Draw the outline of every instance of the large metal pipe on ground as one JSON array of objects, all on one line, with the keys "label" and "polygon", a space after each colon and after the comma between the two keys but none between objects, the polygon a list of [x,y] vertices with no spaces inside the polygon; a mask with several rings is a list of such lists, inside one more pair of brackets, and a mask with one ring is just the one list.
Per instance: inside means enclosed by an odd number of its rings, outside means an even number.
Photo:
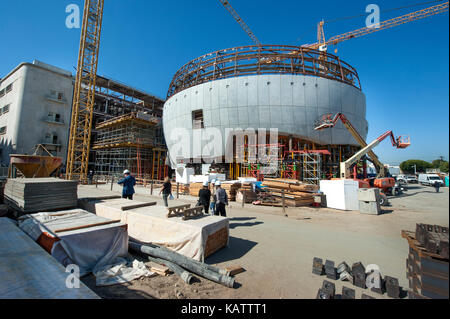
[{"label": "large metal pipe on ground", "polygon": [[144,245],[132,242],[129,242],[129,249],[155,257],[170,261],[200,276],[215,282],[226,286],[230,288],[234,287],[234,278],[229,276],[228,272],[219,268],[196,261],[190,258],[156,245],[148,244]]}]

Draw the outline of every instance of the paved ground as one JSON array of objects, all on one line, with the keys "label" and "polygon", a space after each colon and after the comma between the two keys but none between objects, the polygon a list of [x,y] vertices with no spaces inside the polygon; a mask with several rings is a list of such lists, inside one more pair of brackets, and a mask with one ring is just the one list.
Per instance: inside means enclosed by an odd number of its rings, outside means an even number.
[{"label": "paved ground", "polygon": [[[408,288],[405,263],[408,252],[407,241],[401,237],[400,230],[415,230],[416,223],[438,224],[445,226],[449,226],[449,188],[442,188],[440,193],[435,193],[433,188],[414,185],[402,196],[390,199],[392,205],[380,216],[362,215],[358,212],[346,212],[321,208],[288,208],[284,217],[281,208],[249,206],[242,207],[232,202],[227,212],[230,219],[230,245],[208,258],[205,262],[222,266],[239,265],[244,267],[247,271],[236,276],[239,288],[230,289],[202,279],[189,287],[175,276],[146,278],[129,284],[97,289],[91,276],[84,281],[101,296],[107,298],[314,298],[325,277],[316,276],[311,273],[313,257],[333,260],[337,263],[345,261],[349,264],[360,261],[365,265],[374,263],[380,266],[382,274],[397,277],[401,286]],[[79,197],[111,194],[109,184],[97,187],[93,186],[80,186]],[[150,189],[138,188],[136,200],[152,198],[162,204],[162,198],[149,195]],[[179,202],[195,202],[195,198],[188,196],[180,196]],[[363,290],[356,287],[356,297],[360,298]],[[337,293],[341,291],[342,282],[336,282]],[[365,290],[364,293],[379,298],[383,298],[378,295]],[[113,192],[120,192],[119,188],[115,186]],[[345,286],[355,288],[347,282]]]}]

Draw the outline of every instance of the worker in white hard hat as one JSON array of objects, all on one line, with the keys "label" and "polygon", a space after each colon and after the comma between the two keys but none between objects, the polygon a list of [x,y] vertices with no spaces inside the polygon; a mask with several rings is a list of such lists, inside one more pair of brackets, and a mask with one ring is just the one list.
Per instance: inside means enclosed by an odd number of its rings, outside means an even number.
[{"label": "worker in white hard hat", "polygon": [[134,177],[133,177],[128,169],[127,169],[123,171],[124,177],[124,178],[117,183],[120,185],[124,184],[123,185],[122,198],[126,198],[130,200],[133,200],[133,196],[135,192],[134,187],[136,185],[136,181]]},{"label": "worker in white hard hat", "polygon": [[228,206],[228,197],[226,192],[221,186],[221,182],[217,181],[215,185],[216,187],[216,193],[215,191],[216,199],[216,210],[215,215],[220,215],[224,217],[226,217],[226,211],[225,206]]},{"label": "worker in white hard hat", "polygon": [[203,188],[199,190],[199,195],[198,193],[199,199],[197,205],[198,206],[203,206],[204,208],[204,212],[205,214],[209,214],[209,209],[211,197],[211,192],[209,188],[209,182],[207,181],[206,180],[203,184]]}]

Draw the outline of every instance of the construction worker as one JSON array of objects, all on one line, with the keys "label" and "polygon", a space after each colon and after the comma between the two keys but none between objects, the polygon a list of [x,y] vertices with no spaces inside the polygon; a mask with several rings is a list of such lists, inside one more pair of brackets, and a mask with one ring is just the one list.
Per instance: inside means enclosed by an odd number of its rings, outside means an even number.
[{"label": "construction worker", "polygon": [[88,178],[88,184],[91,185],[92,185],[94,174],[95,173],[91,170],[90,170],[87,176]]},{"label": "construction worker", "polygon": [[163,198],[164,204],[167,208],[168,206],[168,197],[172,195],[172,185],[169,177],[166,177],[163,184],[163,188],[160,190],[159,195],[163,194]]},{"label": "construction worker", "polygon": [[130,200],[133,200],[133,194],[135,193],[134,186],[136,185],[136,181],[134,177],[131,175],[130,171],[126,169],[123,173],[124,174],[124,178],[117,183],[120,185],[124,184],[123,185],[122,198],[126,198]]},{"label": "construction worker", "polygon": [[225,206],[228,206],[228,197],[225,190],[221,187],[221,182],[217,181],[215,185],[216,185],[216,193],[215,191],[216,199],[216,210],[215,215],[219,215],[221,216],[226,217],[226,211]]},{"label": "construction worker", "polygon": [[205,214],[209,214],[209,209],[211,197],[211,192],[209,188],[209,184],[206,180],[203,184],[203,188],[199,190],[199,195],[198,193],[199,198],[198,202],[198,206],[203,206],[204,208],[204,212]]},{"label": "construction worker", "polygon": [[214,179],[212,182],[211,180],[212,190],[212,195],[211,193],[212,199],[210,205],[211,212],[214,216],[216,213],[216,200],[215,189],[215,185],[216,181]]},{"label": "construction worker", "polygon": [[440,186],[440,182],[436,181],[435,180],[433,187],[434,185],[434,187],[436,191],[436,193],[439,193]]}]

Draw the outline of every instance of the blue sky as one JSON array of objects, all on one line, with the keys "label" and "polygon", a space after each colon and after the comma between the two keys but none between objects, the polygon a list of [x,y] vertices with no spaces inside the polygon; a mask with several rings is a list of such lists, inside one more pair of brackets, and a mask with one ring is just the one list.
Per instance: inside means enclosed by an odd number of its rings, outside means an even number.
[{"label": "blue sky", "polygon": [[[417,158],[430,161],[440,156],[449,157],[449,22],[448,12],[345,42],[338,45],[338,55],[357,69],[367,101],[367,118],[369,122],[369,142],[391,128],[397,134],[407,134],[411,136],[412,146],[405,150],[395,150],[387,140],[374,150],[385,163],[397,164],[406,159]],[[235,46],[252,44],[251,40],[217,0],[178,1],[106,0],[98,73],[131,85],[164,98],[172,77],[178,68],[190,60],[211,51]],[[21,62],[39,60],[75,72],[77,60],[80,29],[66,29],[66,6],[73,3],[82,6],[83,0],[22,0],[3,2],[0,11],[0,78],[5,75]],[[434,3],[395,11],[388,10],[426,1],[415,0],[365,1],[231,0],[232,4],[262,43],[299,45],[316,41],[316,23],[323,19],[327,21],[364,14],[366,6],[372,2],[380,6],[381,21],[435,4]],[[325,34],[329,37],[365,26],[365,16],[352,19],[326,23]]]}]

